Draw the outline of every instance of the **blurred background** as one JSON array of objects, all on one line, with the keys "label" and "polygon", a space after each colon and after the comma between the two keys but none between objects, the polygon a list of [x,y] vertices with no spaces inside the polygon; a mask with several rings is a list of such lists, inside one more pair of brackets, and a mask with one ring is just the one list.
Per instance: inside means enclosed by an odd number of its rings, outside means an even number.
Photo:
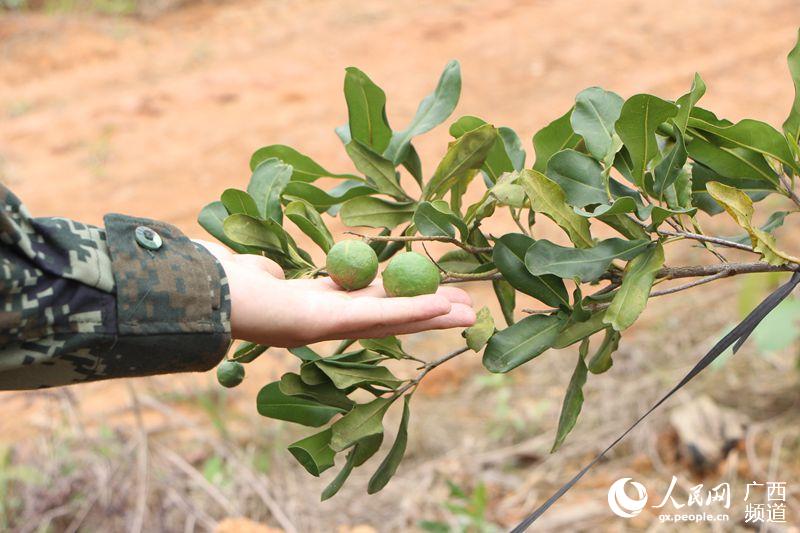
[{"label": "blurred background", "polygon": [[[577,92],[595,84],[625,96],[645,91],[673,100],[687,91],[696,70],[710,87],[701,105],[728,119],[755,118],[780,126],[790,107],[794,91],[784,62],[800,24],[800,5],[796,0],[550,1],[498,1],[444,0],[437,2],[282,0],[0,0],[0,180],[18,194],[35,215],[59,215],[97,224],[110,211],[174,222],[192,237],[204,237],[195,215],[227,187],[246,187],[250,154],[263,144],[288,143],[328,168],[347,173],[351,167],[333,128],[347,121],[341,90],[345,66],[356,65],[386,90],[391,124],[405,125],[449,58],[462,62],[463,95],[453,118],[470,113],[518,131],[532,161],[531,135],[570,107]],[[783,277],[761,276],[727,280],[652,301],[644,317],[625,335],[611,371],[588,379],[582,416],[559,453],[549,454],[564,393],[575,362],[573,350],[553,350],[508,375],[489,375],[476,356],[464,356],[432,372],[415,399],[406,459],[388,488],[370,498],[364,489],[372,468],[357,470],[338,496],[321,504],[318,495],[335,473],[312,479],[284,449],[302,434],[287,424],[257,416],[254,397],[261,386],[296,366],[296,360],[280,349],[249,366],[246,382],[233,391],[219,388],[212,373],[116,381],[26,393],[0,393],[0,531],[221,531],[286,532],[503,531],[513,526],[668,390],[723,333]],[[800,300],[788,300],[758,331],[738,356],[717,363],[650,418],[536,524],[541,531],[759,531],[743,521],[743,493],[747,482],[787,482],[786,521],[761,530],[795,532],[800,521],[800,433],[798,355]],[[691,486],[732,484],[731,523],[660,524],[653,508],[628,521],[611,514],[606,501],[608,488],[615,479],[631,476],[661,498],[676,475],[675,498],[685,503]],[[448,352],[461,341],[458,332],[421,334],[404,340],[407,350],[428,360]],[[443,154],[448,136],[445,125],[415,142],[428,174]],[[800,247],[796,224],[789,219],[777,236],[789,250]],[[688,264],[704,257],[688,246],[667,258],[670,264]],[[489,287],[469,287],[477,305],[489,305],[500,318]],[[703,222],[723,235],[737,232],[725,219]],[[386,443],[392,443],[400,413],[389,412]],[[759,204],[763,213],[784,206],[776,199]]]}]

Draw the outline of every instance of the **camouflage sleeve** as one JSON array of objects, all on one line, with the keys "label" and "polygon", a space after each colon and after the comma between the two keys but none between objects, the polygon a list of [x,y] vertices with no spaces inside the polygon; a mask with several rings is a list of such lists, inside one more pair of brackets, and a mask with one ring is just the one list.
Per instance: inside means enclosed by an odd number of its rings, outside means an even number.
[{"label": "camouflage sleeve", "polygon": [[212,369],[230,345],[230,299],[224,270],[214,257],[171,225],[160,222],[114,214],[105,216],[105,230],[62,218],[33,218],[15,196],[0,183],[0,375],[0,390],[42,388],[104,379]]}]

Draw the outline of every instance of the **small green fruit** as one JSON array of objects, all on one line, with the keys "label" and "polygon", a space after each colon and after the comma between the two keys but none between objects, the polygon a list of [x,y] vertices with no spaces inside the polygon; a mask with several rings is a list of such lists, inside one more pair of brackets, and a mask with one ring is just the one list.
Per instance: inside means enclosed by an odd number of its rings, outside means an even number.
[{"label": "small green fruit", "polygon": [[437,268],[427,257],[415,252],[403,252],[392,258],[382,275],[383,285],[387,295],[393,297],[403,297],[436,293],[440,282],[440,276]]},{"label": "small green fruit", "polygon": [[360,289],[369,285],[376,278],[378,267],[378,259],[374,250],[363,241],[350,239],[342,241],[333,246],[328,252],[326,260],[326,270],[333,281],[344,289],[350,291]]},{"label": "small green fruit", "polygon": [[227,388],[235,387],[241,383],[245,376],[245,371],[244,367],[240,362],[225,360],[217,368],[217,379],[221,385]]}]

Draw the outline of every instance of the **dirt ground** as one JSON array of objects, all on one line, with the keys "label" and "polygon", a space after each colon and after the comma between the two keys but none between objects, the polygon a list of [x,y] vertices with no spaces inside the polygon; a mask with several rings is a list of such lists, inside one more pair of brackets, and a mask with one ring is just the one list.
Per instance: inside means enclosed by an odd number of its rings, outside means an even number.
[{"label": "dirt ground", "polygon": [[[201,2],[150,18],[0,12],[0,177],[39,215],[59,215],[101,225],[104,213],[119,212],[174,222],[194,238],[204,236],[195,219],[200,208],[228,187],[245,187],[250,153],[263,144],[290,144],[332,170],[351,168],[333,128],[347,120],[341,89],[344,67],[357,65],[387,91],[389,121],[399,127],[407,122],[449,58],[461,60],[464,83],[457,114],[474,114],[518,131],[531,158],[530,135],[570,107],[576,92],[595,84],[627,96],[646,91],[673,99],[686,91],[696,70],[710,86],[703,105],[732,120],[747,116],[780,125],[794,95],[784,61],[800,22],[800,4],[795,0],[635,1],[447,1],[431,2],[284,0]],[[680,376],[735,313],[736,282],[725,282],[706,292],[706,298],[666,298],[658,302],[663,320],[651,312],[626,342],[622,361],[590,391],[584,415],[560,458],[546,456],[572,359],[564,357],[492,382],[473,359],[442,369],[412,427],[408,465],[382,495],[367,499],[358,475],[335,500],[319,505],[317,495],[326,482],[305,477],[281,448],[295,436],[286,426],[257,418],[253,401],[258,388],[293,364],[279,352],[257,368],[241,389],[221,395],[209,375],[165,377],[90,385],[43,393],[0,394],[0,440],[21,464],[72,483],[30,488],[24,498],[42,497],[37,516],[54,531],[86,526],[90,530],[207,530],[224,517],[243,515],[272,526],[301,531],[328,531],[362,525],[381,531],[412,531],[421,519],[448,519],[446,478],[473,488],[480,481],[489,488],[489,519],[508,528]],[[763,434],[786,428],[783,417],[798,395],[792,362],[738,361],[725,376],[713,375],[673,403],[686,405],[714,386],[714,399],[759,420],[751,446],[724,468],[766,475],[774,465],[797,483],[800,478],[779,460],[782,446],[797,445],[797,434],[762,442]],[[604,499],[609,483],[625,474],[669,482],[670,465],[654,465],[654,451],[669,432],[665,414],[547,515],[545,530],[673,531],[653,520],[620,520],[610,514]],[[416,143],[429,173],[445,147],[447,128],[441,128]],[[457,340],[457,332],[416,337],[408,342],[436,356]],[[789,394],[764,412],[748,408],[761,397],[762,376],[769,376],[770,391]],[[216,478],[213,455],[226,459]],[[61,468],[87,471],[77,477],[59,473]],[[62,452],[81,449],[74,465]],[[267,466],[238,468],[261,457]],[[800,506],[791,502],[795,525],[800,522]],[[676,327],[687,338],[674,340]],[[478,301],[488,293],[476,288]]]}]

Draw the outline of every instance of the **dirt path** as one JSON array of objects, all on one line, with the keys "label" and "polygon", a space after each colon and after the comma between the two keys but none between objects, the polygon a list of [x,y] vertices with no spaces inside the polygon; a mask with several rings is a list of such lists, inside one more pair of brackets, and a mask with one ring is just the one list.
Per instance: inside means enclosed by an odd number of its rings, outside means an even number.
[{"label": "dirt path", "polygon": [[[589,85],[601,85],[625,95],[644,90],[674,98],[686,89],[696,69],[711,87],[705,103],[733,119],[746,112],[774,123],[781,121],[792,99],[783,57],[791,45],[800,15],[800,5],[791,0],[699,2],[680,0],[669,11],[659,4],[629,0],[610,2],[472,2],[456,0],[435,3],[378,1],[366,3],[347,0],[339,2],[305,1],[269,2],[244,1],[182,10],[145,24],[129,20],[2,16],[0,22],[0,173],[37,213],[66,215],[97,223],[109,210],[166,219],[201,235],[193,220],[199,208],[226,187],[246,184],[248,155],[259,145],[278,142],[293,145],[331,168],[349,167],[332,129],[346,118],[340,90],[344,66],[358,65],[388,91],[390,120],[404,125],[448,58],[458,58],[463,64],[464,92],[458,112],[476,114],[515,128],[527,142],[534,130],[568,108],[575,93]],[[440,155],[444,129],[419,144],[424,160],[430,167]]]}]

